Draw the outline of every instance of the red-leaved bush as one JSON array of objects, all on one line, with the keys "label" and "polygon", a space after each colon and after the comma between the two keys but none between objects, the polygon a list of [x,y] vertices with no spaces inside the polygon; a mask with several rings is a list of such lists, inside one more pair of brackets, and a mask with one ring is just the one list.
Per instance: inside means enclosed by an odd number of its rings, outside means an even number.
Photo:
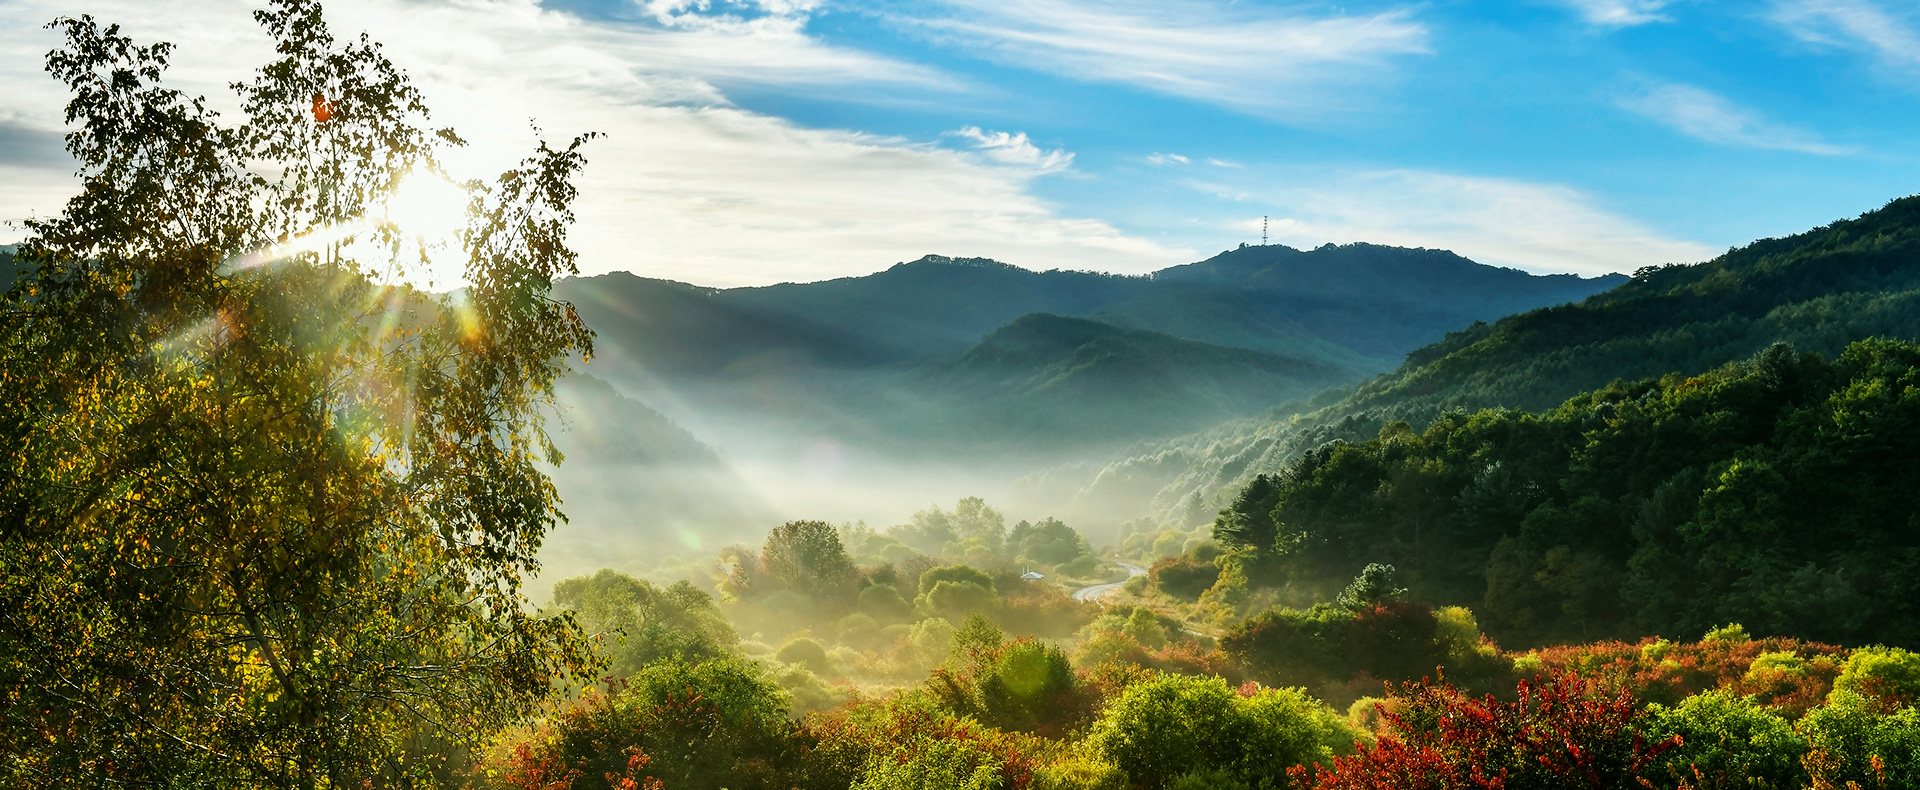
[{"label": "red-leaved bush", "polygon": [[1677,744],[1677,739],[1648,744],[1631,726],[1639,706],[1627,690],[1563,672],[1542,680],[1521,682],[1517,701],[1466,697],[1451,686],[1425,681],[1400,685],[1393,695],[1402,703],[1380,712],[1387,724],[1377,742],[1314,773],[1304,767],[1295,771],[1296,780],[1322,790],[1434,790],[1464,788],[1515,790],[1652,786],[1650,765],[1663,752]]},{"label": "red-leaved bush", "polygon": [[1716,640],[1679,644],[1649,637],[1637,643],[1612,642],[1552,647],[1534,651],[1542,670],[1566,672],[1622,684],[1640,700],[1671,705],[1700,692],[1717,689],[1755,697],[1757,702],[1793,719],[1823,702],[1847,657],[1847,649],[1838,646],[1787,638]]}]

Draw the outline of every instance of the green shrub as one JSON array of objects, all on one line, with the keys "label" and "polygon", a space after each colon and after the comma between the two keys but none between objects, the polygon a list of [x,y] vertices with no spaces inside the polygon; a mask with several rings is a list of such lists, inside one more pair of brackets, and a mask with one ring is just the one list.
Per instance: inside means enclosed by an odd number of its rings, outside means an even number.
[{"label": "green shrub", "polygon": [[935,586],[942,582],[970,583],[988,590],[994,590],[994,583],[990,574],[973,566],[961,564],[934,567],[925,571],[917,581],[919,595],[924,595],[932,591]]},{"label": "green shrub", "polygon": [[1833,685],[1836,692],[1843,691],[1878,699],[1889,705],[1899,707],[1913,706],[1920,697],[1920,655],[1904,649],[1879,646],[1871,646],[1854,650]]},{"label": "green shrub", "polygon": [[1218,769],[1202,769],[1176,778],[1167,786],[1169,790],[1251,790],[1248,784],[1226,771]]},{"label": "green shrub", "polygon": [[1197,600],[1201,594],[1212,587],[1218,581],[1221,571],[1218,565],[1186,556],[1164,558],[1155,562],[1150,571],[1149,578],[1151,587],[1178,600],[1189,601]]},{"label": "green shrub", "polygon": [[1157,649],[1166,645],[1168,641],[1168,634],[1152,611],[1145,607],[1137,607],[1130,614],[1122,630],[1142,646],[1151,649]]},{"label": "green shrub", "polygon": [[1100,560],[1091,554],[1081,554],[1072,560],[1056,567],[1056,575],[1074,578],[1087,578],[1098,572],[1102,564]]},{"label": "green shrub", "polygon": [[838,640],[843,644],[856,645],[864,645],[872,643],[879,635],[880,629],[874,618],[866,614],[856,612],[840,619],[837,625]]},{"label": "green shrub", "polygon": [[882,623],[897,623],[910,619],[913,613],[911,603],[905,599],[893,585],[877,584],[862,590],[857,599],[857,610]]},{"label": "green shrub", "polygon": [[1243,697],[1219,678],[1162,674],[1131,685],[1110,703],[1093,726],[1088,743],[1127,775],[1138,788],[1161,790],[1180,777],[1204,769],[1220,770],[1237,780],[1258,787],[1285,787],[1287,768],[1297,765],[1331,761],[1337,744],[1351,744],[1354,734],[1334,711],[1296,689],[1255,688]]},{"label": "green shrub", "polygon": [[946,659],[953,645],[955,630],[949,621],[943,618],[933,617],[922,620],[914,625],[908,633],[906,647],[910,659],[923,667],[935,665]]},{"label": "green shrub", "polygon": [[775,654],[775,658],[784,663],[801,665],[811,671],[821,675],[831,675],[834,669],[824,646],[816,640],[805,637],[796,637],[783,645]]},{"label": "green shrub", "polygon": [[1001,790],[1004,784],[1000,775],[1001,764],[990,753],[966,741],[929,740],[917,749],[875,755],[863,769],[861,779],[852,786],[852,790]]},{"label": "green shrub", "polygon": [[1754,785],[1783,788],[1799,786],[1805,778],[1799,759],[1808,750],[1805,742],[1782,716],[1755,704],[1751,699],[1725,691],[1711,690],[1685,699],[1673,707],[1649,704],[1641,730],[1655,743],[1675,735],[1682,736],[1681,744],[1661,754],[1659,759],[1676,778],[1693,776],[1693,770],[1728,785]]},{"label": "green shrub", "polygon": [[1813,749],[1803,762],[1816,787],[1844,788],[1855,782],[1860,787],[1920,788],[1920,708],[1908,707],[1887,715],[1885,701],[1836,688],[1826,705],[1811,710],[1799,723],[1798,729]]}]

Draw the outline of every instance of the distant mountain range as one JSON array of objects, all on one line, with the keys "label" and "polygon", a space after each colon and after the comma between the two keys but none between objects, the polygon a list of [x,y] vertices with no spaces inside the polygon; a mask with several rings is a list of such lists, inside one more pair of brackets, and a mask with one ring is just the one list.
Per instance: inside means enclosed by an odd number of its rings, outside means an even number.
[{"label": "distant mountain range", "polygon": [[1074,271],[1036,272],[990,260],[929,256],[868,276],[750,288],[714,289],[620,273],[562,281],[555,296],[575,303],[598,336],[593,372],[651,403],[692,404],[681,413],[722,412],[748,416],[768,428],[797,423],[856,442],[892,447],[1114,446],[1195,429],[1248,414],[1389,368],[1406,352],[1468,325],[1534,307],[1581,299],[1625,281],[1624,277],[1539,276],[1475,263],[1448,252],[1358,244],[1303,251],[1281,246],[1246,247],[1141,277]]},{"label": "distant mountain range", "polygon": [[1627,283],[1574,304],[1545,307],[1462,329],[1410,354],[1399,368],[1344,391],[1323,395],[1308,413],[1286,419],[1251,418],[1131,450],[1112,462],[1061,467],[1026,481],[1023,497],[1095,523],[1150,513],[1169,521],[1205,522],[1256,474],[1277,471],[1306,451],[1332,440],[1368,440],[1389,423],[1403,421],[1419,427],[1446,410],[1507,407],[1541,411],[1613,381],[1698,373],[1751,356],[1778,341],[1832,356],[1853,341],[1874,336],[1920,340],[1920,195],[1893,201],[1882,209],[1790,237],[1757,241],[1702,264],[1643,268]]}]

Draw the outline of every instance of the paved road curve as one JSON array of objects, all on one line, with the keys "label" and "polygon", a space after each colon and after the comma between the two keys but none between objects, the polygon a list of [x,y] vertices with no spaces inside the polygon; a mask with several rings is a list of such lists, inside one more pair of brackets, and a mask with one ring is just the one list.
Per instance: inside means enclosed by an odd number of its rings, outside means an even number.
[{"label": "paved road curve", "polygon": [[[1120,588],[1124,581],[1089,586],[1073,592],[1072,596],[1076,601],[1087,602],[1097,601],[1109,593]],[[1116,562],[1122,567],[1128,571],[1128,579],[1146,575],[1147,570],[1138,566],[1123,562]]]}]

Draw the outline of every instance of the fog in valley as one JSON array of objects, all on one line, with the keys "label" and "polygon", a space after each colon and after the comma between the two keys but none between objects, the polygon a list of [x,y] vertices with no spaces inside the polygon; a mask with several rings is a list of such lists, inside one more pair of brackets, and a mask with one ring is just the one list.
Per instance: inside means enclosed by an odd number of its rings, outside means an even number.
[{"label": "fog in valley", "polygon": [[1314,250],[1250,246],[1139,278],[1069,271],[1034,272],[997,261],[930,256],[867,276],[814,283],[723,290],[617,274],[562,281],[555,293],[573,302],[597,333],[595,355],[561,386],[554,437],[567,459],[554,475],[570,521],[546,540],[542,578],[557,579],[610,567],[665,582],[689,575],[711,584],[712,558],[729,545],[753,546],[774,525],[800,519],[864,525],[883,533],[968,497],[981,497],[1011,522],[1060,518],[1098,548],[1132,532],[1207,524],[1232,495],[1231,479],[1181,483],[1182,462],[1224,425],[1280,423],[1399,363],[1402,354],[1480,320],[1584,297],[1620,279],[1531,275],[1477,264],[1449,253],[1362,245]]}]

